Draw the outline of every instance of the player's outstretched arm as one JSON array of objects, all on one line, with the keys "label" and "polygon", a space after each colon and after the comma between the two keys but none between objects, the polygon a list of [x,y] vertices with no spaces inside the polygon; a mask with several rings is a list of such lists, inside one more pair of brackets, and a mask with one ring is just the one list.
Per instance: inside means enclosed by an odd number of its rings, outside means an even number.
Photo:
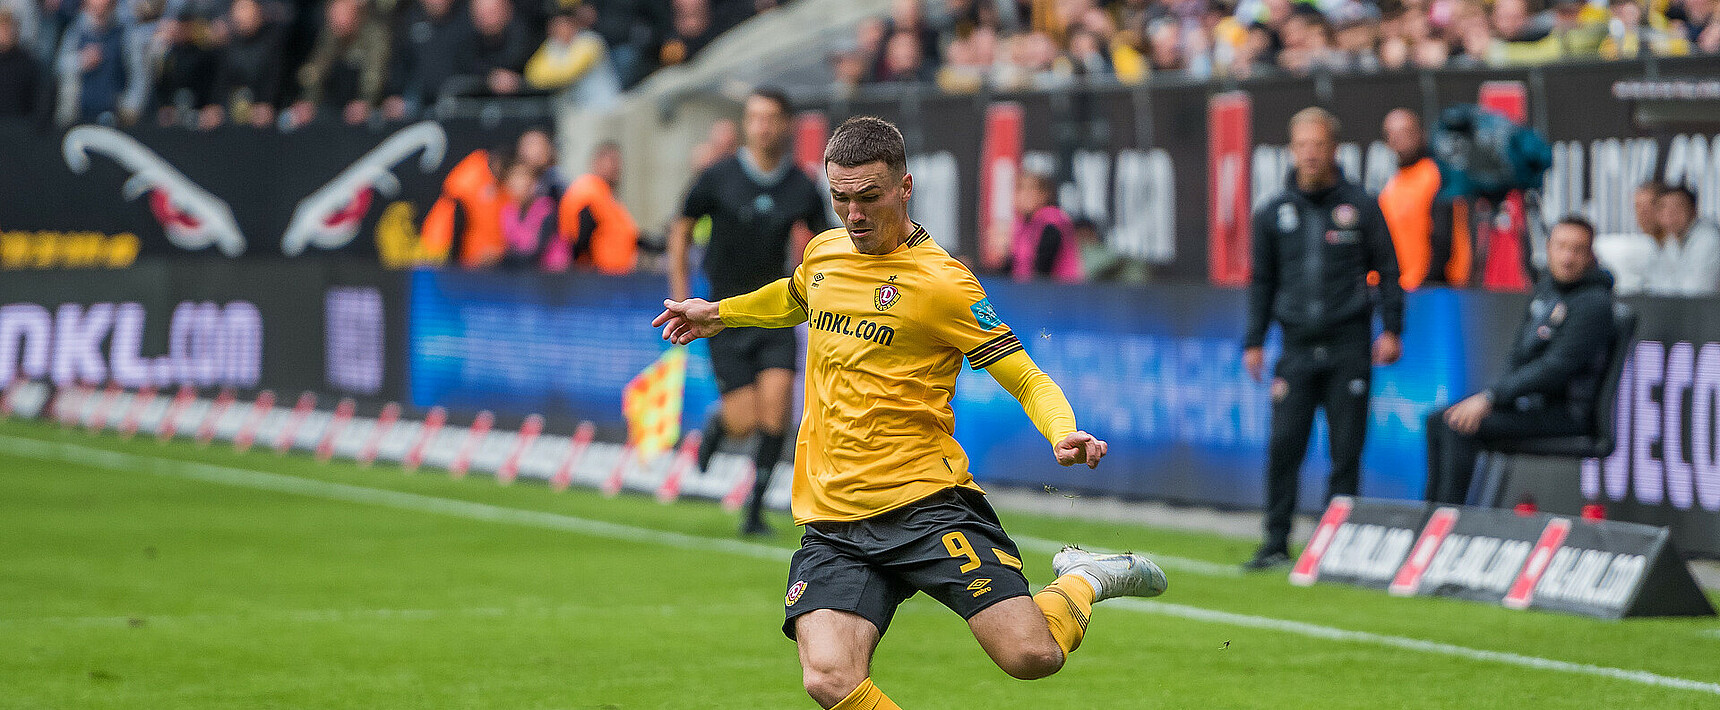
[{"label": "player's outstretched arm", "polygon": [[792,327],[806,320],[806,313],[789,279],[785,277],[750,293],[724,299],[716,304],[696,297],[683,300],[665,299],[665,310],[653,320],[653,325],[664,328],[662,338],[680,346],[702,337],[711,337],[727,327]]},{"label": "player's outstretched arm", "polygon": [[719,315],[718,305],[699,298],[691,298],[683,300],[664,299],[665,310],[653,320],[652,326],[663,328],[662,338],[678,345],[685,345],[699,338],[713,336],[726,327]]},{"label": "player's outstretched arm", "polygon": [[729,327],[756,327],[775,328],[792,327],[806,321],[807,315],[803,305],[803,300],[798,294],[791,278],[782,278],[749,293],[724,299],[717,304],[721,322]]},{"label": "player's outstretched arm", "polygon": [[1048,375],[1038,368],[1024,350],[1009,355],[987,367],[986,371],[1019,401],[1036,427],[1053,445],[1054,456],[1061,466],[1085,464],[1094,469],[1109,449],[1106,442],[1078,429],[1072,409],[1062,391]]}]

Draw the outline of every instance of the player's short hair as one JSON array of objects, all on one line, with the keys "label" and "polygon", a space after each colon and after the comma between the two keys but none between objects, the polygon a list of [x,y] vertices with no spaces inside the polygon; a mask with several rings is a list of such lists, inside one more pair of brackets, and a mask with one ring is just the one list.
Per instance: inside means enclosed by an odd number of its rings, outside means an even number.
[{"label": "player's short hair", "polygon": [[1586,218],[1580,215],[1574,214],[1570,214],[1558,220],[1553,226],[1556,227],[1562,225],[1576,227],[1582,230],[1587,238],[1591,251],[1597,233],[1594,225]]},{"label": "player's short hair", "polygon": [[1338,118],[1328,110],[1317,106],[1310,106],[1299,111],[1291,117],[1288,126],[1293,130],[1296,125],[1306,122],[1313,122],[1321,124],[1327,129],[1329,138],[1336,140],[1341,125]]},{"label": "player's short hair", "polygon": [[881,118],[870,116],[857,116],[844,121],[832,134],[827,144],[824,156],[825,162],[850,168],[881,161],[895,175],[906,174],[905,140],[896,126]]},{"label": "player's short hair", "polygon": [[792,115],[792,109],[791,102],[787,94],[782,89],[772,86],[755,87],[748,95],[749,98],[755,97],[764,99],[776,104],[779,111],[785,118]]},{"label": "player's short hair", "polygon": [[1650,179],[1639,184],[1635,189],[1640,192],[1652,192],[1656,197],[1670,189],[1666,183],[1654,179]]}]

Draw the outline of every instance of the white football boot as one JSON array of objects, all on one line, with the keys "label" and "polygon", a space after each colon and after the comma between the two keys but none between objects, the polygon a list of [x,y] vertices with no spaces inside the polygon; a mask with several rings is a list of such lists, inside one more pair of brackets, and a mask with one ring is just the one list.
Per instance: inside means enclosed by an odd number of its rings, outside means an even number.
[{"label": "white football boot", "polygon": [[1164,593],[1168,586],[1168,581],[1163,571],[1145,556],[1134,553],[1110,554],[1096,554],[1069,544],[1054,556],[1052,563],[1056,575],[1077,574],[1086,579],[1095,589],[1095,602],[1122,596],[1153,597]]}]

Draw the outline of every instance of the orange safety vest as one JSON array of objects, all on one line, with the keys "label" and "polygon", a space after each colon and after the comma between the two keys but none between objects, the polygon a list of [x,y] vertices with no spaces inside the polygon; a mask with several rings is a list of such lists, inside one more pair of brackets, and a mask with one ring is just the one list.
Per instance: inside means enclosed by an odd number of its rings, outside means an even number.
[{"label": "orange safety vest", "polygon": [[[1433,159],[1425,157],[1415,163],[1398,171],[1388,182],[1379,195],[1378,202],[1392,237],[1399,265],[1401,286],[1406,292],[1418,288],[1426,278],[1431,265],[1432,250],[1433,212],[1440,183],[1438,167]],[[1461,223],[1454,214],[1450,250],[1445,269],[1446,281],[1455,286],[1467,285],[1471,263],[1470,249],[1466,223]]]},{"label": "orange safety vest", "polygon": [[[477,149],[455,166],[444,181],[443,192],[426,216],[420,236],[426,252],[452,258],[464,268],[480,268],[494,265],[500,261],[507,247],[502,226],[502,208],[506,200],[491,170],[487,151]],[[460,254],[448,254],[453,243],[457,210],[464,213],[465,227],[461,234]]]},{"label": "orange safety vest", "polygon": [[571,184],[562,198],[559,209],[559,230],[563,244],[556,246],[566,250],[578,237],[580,212],[589,208],[596,223],[595,231],[590,237],[589,251],[579,257],[579,262],[607,274],[617,275],[631,273],[636,263],[639,229],[626,207],[615,198],[612,188],[605,180],[594,174],[584,174]]}]

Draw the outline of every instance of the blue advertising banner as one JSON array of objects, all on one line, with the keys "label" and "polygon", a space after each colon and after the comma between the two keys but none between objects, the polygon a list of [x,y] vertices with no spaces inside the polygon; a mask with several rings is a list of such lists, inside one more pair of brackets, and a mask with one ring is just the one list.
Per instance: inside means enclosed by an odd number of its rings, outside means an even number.
[{"label": "blue advertising banner", "polygon": [[[1241,338],[1246,313],[1243,291],[1194,286],[1106,287],[1058,287],[991,282],[986,287],[1000,315],[1014,328],[1037,363],[1063,387],[1082,426],[1110,442],[1111,455],[1100,469],[1060,468],[1052,462],[1045,440],[1029,425],[1018,404],[989,377],[969,371],[958,386],[956,432],[982,481],[1237,507],[1261,505],[1271,404],[1269,382],[1253,382],[1241,365]],[[1425,482],[1425,413],[1464,395],[1466,372],[1458,293],[1433,289],[1410,295],[1402,361],[1375,371],[1367,445],[1363,462],[1362,493],[1375,498],[1420,499]],[[1323,419],[1317,426],[1302,477],[1301,508],[1317,511],[1324,503],[1328,451]],[[1267,345],[1269,362],[1277,356],[1276,330]]]},{"label": "blue advertising banner", "polygon": [[[1251,380],[1241,366],[1244,292],[1193,285],[1067,286],[990,281],[986,285],[998,313],[1018,333],[1032,357],[1063,387],[1083,427],[1111,442],[1111,456],[1099,470],[1059,467],[1017,403],[986,374],[964,373],[956,394],[956,432],[982,482],[1247,508],[1260,505],[1270,416],[1270,384]],[[540,413],[559,421],[591,420],[610,433],[620,429],[623,386],[667,347],[648,322],[661,309],[662,279],[650,276],[620,278],[420,271],[410,280],[410,403],[517,415]],[[1381,498],[1420,499],[1425,478],[1424,415],[1467,393],[1461,294],[1432,289],[1410,295],[1403,361],[1376,371],[1361,494]],[[697,427],[717,396],[706,349],[698,342],[690,352],[684,426]],[[1327,446],[1321,425],[1304,471],[1302,508],[1317,511],[1324,503]]]},{"label": "blue advertising banner", "polygon": [[[627,382],[657,359],[668,346],[649,322],[660,310],[665,289],[662,278],[488,273],[422,270],[413,274],[410,287],[409,358],[411,404],[420,408],[438,405],[459,410],[488,409],[512,415],[539,413],[556,420],[591,420],[611,434],[624,426],[620,397]],[[718,395],[703,342],[691,345],[683,410],[695,426]]]}]

